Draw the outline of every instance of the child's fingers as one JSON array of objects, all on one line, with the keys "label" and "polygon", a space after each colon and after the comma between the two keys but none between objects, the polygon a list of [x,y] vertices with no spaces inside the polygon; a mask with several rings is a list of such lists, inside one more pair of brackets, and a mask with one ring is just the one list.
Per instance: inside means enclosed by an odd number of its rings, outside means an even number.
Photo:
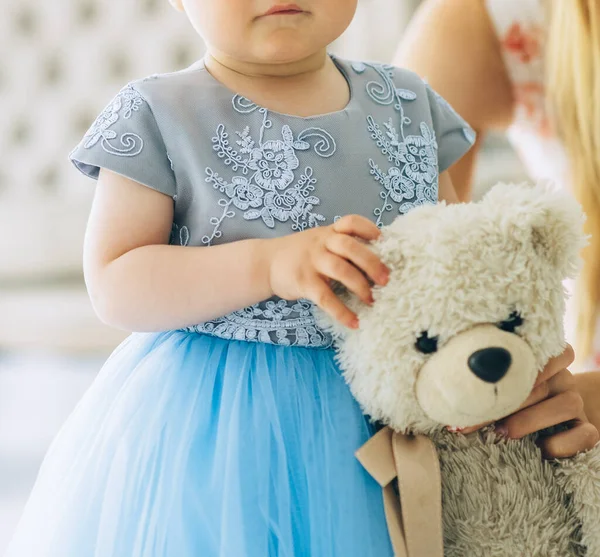
[{"label": "child's fingers", "polygon": [[351,236],[344,234],[332,234],[326,238],[326,248],[331,252],[349,261],[359,268],[377,284],[382,286],[386,284],[389,278],[389,270],[381,261],[377,255],[365,245]]},{"label": "child's fingers", "polygon": [[332,226],[333,230],[338,233],[356,236],[368,241],[376,240],[381,235],[381,231],[373,222],[366,218],[359,215],[348,215],[335,222]]},{"label": "child's fingers", "polygon": [[354,329],[358,328],[358,318],[350,309],[345,306],[323,279],[315,278],[313,282],[309,284],[306,293],[306,297],[317,305],[321,309],[335,320],[349,328]]},{"label": "child's fingers", "polygon": [[373,303],[373,299],[370,285],[366,277],[355,267],[345,259],[326,251],[315,263],[317,272],[344,285],[347,289],[355,294],[365,303],[369,305]]}]

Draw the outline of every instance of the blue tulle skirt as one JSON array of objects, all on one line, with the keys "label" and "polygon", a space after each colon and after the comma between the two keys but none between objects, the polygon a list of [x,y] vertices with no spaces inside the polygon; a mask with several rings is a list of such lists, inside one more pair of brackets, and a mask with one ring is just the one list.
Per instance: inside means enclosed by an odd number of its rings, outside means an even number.
[{"label": "blue tulle skirt", "polygon": [[353,454],[373,432],[343,381],[331,351],[247,343],[175,331],[164,334],[134,334],[114,352],[49,449],[7,557],[391,557],[393,553],[387,532],[380,489],[357,462]]}]

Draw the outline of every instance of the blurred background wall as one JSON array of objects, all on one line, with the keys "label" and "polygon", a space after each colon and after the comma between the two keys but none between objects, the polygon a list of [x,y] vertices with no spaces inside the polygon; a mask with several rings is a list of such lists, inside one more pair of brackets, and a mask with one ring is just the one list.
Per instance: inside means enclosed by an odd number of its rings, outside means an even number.
[{"label": "blurred background wall", "polygon": [[[142,76],[184,68],[203,55],[203,45],[182,16],[169,7],[167,0],[120,0],[116,3],[97,0],[1,0],[0,35],[0,544],[0,556],[17,521],[43,455],[55,433],[111,351],[125,335],[101,324],[92,313],[83,282],[81,256],[84,231],[93,192],[93,183],[76,173],[66,158],[102,108],[126,82]],[[332,48],[341,56],[389,62],[397,43],[419,0],[360,0],[358,13],[350,29]],[[479,169],[479,190],[498,180],[522,178],[522,171],[517,159],[500,138],[489,139]]]}]

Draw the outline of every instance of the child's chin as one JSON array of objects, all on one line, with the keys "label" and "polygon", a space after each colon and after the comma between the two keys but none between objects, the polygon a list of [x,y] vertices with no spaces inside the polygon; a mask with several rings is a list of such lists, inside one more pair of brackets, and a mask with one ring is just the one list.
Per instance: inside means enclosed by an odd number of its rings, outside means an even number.
[{"label": "child's chin", "polygon": [[258,54],[262,62],[267,63],[291,63],[306,59],[315,54],[319,49],[315,48],[315,45],[307,44],[306,39],[298,37],[296,33],[292,32],[287,33],[283,32],[279,32],[261,44]]}]

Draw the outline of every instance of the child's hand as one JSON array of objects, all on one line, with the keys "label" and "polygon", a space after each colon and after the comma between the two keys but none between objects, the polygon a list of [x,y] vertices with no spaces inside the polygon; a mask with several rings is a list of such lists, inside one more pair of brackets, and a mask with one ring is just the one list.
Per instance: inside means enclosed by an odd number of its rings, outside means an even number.
[{"label": "child's hand", "polygon": [[[529,397],[519,410],[496,424],[495,430],[511,439],[517,439],[559,424],[569,424],[569,429],[540,439],[540,446],[545,458],[564,458],[573,456],[579,452],[593,448],[600,438],[598,430],[589,421],[585,413],[583,400],[576,387],[575,380],[567,367],[573,363],[574,355],[572,347],[568,346],[563,354],[551,360],[539,376]],[[477,426],[460,430],[466,435],[484,426]]]},{"label": "child's hand", "polygon": [[369,304],[373,302],[370,283],[367,276],[376,284],[385,285],[389,277],[389,271],[379,259],[363,242],[378,239],[380,231],[375,224],[362,216],[351,215],[342,218],[332,225],[308,230],[271,241],[272,251],[269,257],[269,276],[271,288],[274,294],[284,299],[309,299],[332,317],[350,328],[358,328],[358,317],[346,307],[333,292],[330,285],[332,281],[337,281],[354,293],[365,303]]}]

